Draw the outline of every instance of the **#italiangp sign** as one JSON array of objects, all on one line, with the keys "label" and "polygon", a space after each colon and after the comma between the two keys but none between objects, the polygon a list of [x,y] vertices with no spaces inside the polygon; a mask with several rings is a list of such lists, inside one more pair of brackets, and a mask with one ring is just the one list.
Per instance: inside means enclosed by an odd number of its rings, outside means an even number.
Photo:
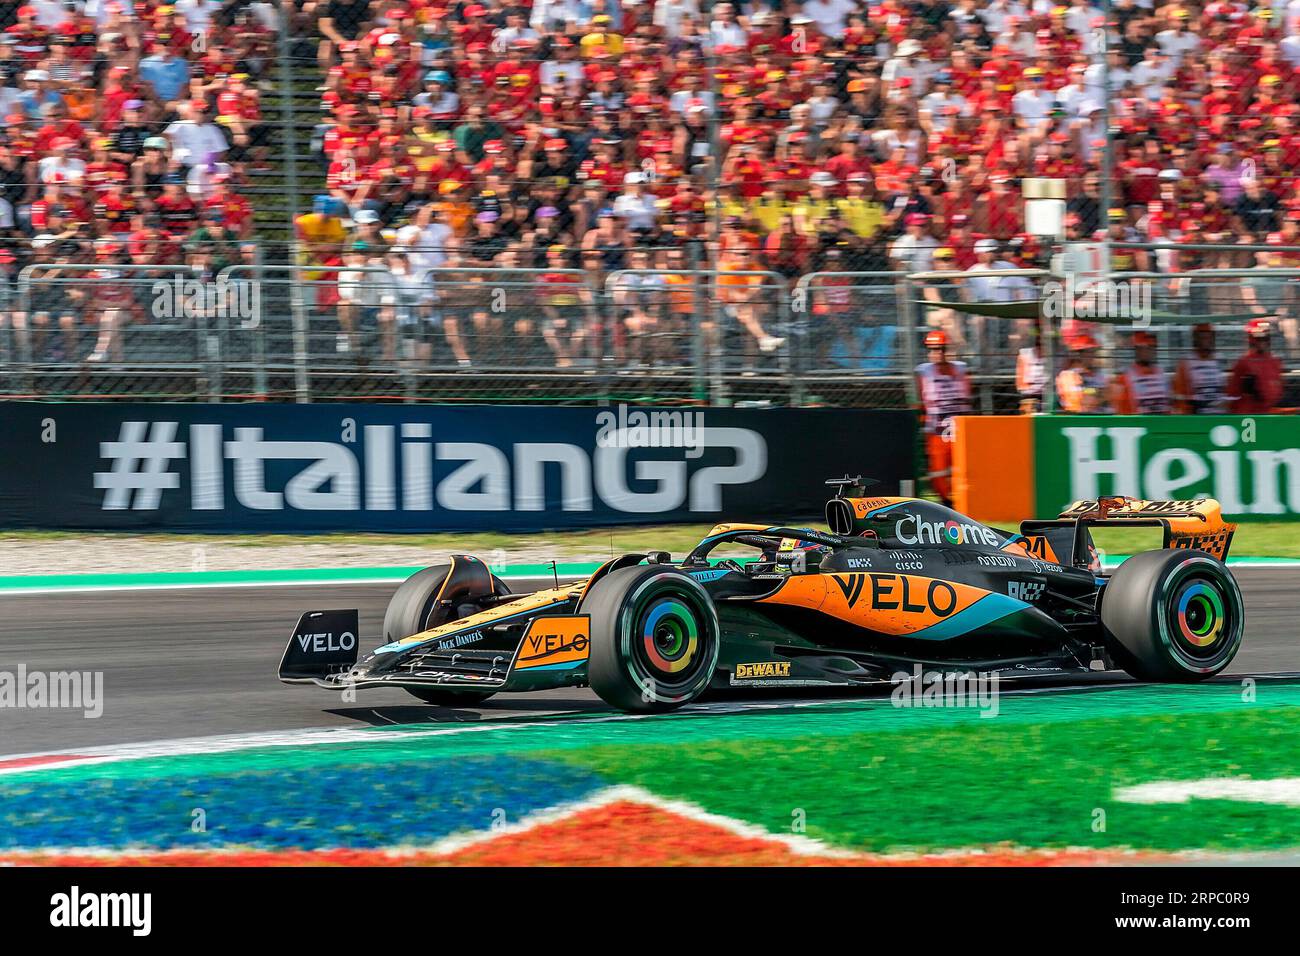
[{"label": "#italiangp sign", "polygon": [[1042,515],[1056,514],[1072,501],[1122,493],[1145,499],[1189,499],[1206,496],[1219,500],[1226,517],[1280,519],[1300,517],[1300,416],[1269,415],[1265,416],[1042,416],[1033,420],[1033,450],[1036,511]]}]

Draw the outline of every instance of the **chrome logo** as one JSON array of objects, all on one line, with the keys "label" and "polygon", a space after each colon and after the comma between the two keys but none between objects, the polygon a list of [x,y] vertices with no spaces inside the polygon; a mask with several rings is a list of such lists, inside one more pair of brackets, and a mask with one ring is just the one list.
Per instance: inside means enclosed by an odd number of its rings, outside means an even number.
[{"label": "chrome logo", "polygon": [[1208,647],[1218,639],[1224,627],[1224,608],[1221,596],[1216,589],[1205,583],[1197,581],[1188,585],[1180,595],[1177,608],[1177,622],[1183,638],[1189,643],[1198,647]]},{"label": "chrome logo", "polygon": [[642,639],[647,658],[654,667],[663,672],[672,674],[682,671],[691,664],[699,643],[699,634],[694,615],[691,609],[679,601],[666,598],[652,606],[643,618]]},{"label": "chrome logo", "polygon": [[946,540],[953,544],[961,544],[964,539],[963,531],[961,525],[951,520],[945,523],[943,533]]}]

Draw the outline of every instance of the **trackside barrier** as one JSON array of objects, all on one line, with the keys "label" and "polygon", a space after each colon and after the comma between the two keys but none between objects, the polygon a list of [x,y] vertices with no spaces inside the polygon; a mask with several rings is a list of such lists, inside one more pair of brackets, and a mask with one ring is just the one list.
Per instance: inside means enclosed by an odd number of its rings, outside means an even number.
[{"label": "trackside barrier", "polygon": [[[661,323],[669,327],[660,335],[680,338],[689,323],[694,398],[716,405],[729,405],[728,372],[752,377],[764,372],[789,379],[792,397],[798,386],[792,362],[788,283],[779,273],[762,270],[620,269],[606,275],[603,293],[613,309],[615,321],[622,317],[631,331],[635,324],[648,318],[647,328]],[[774,368],[764,368],[766,355],[775,360]]]},{"label": "trackside barrier", "polygon": [[903,293],[904,273],[893,271],[817,271],[800,277],[791,296],[792,331],[795,343],[795,369],[805,395],[809,387],[817,388],[820,399],[833,390],[838,391],[867,376],[882,387],[870,395],[876,401],[891,405],[888,392],[909,389],[914,358],[914,309]]},{"label": "trackside barrier", "polygon": [[[913,273],[826,271],[803,275],[792,285],[776,272],[757,270],[523,268],[506,252],[499,267],[449,265],[422,271],[417,282],[380,260],[340,265],[237,263],[216,272],[181,264],[33,262],[0,290],[0,394],[63,399],[165,397],[209,400],[382,398],[387,400],[672,401],[715,404],[823,404],[896,407],[915,401],[913,375],[923,329],[949,330],[956,356],[970,365],[980,413],[1016,410],[1015,351],[1031,342],[1034,320],[978,317],[953,306],[976,301],[1012,301],[1060,293],[1070,280],[1044,270],[1004,269]],[[1300,354],[1300,268],[1275,266],[1278,247],[1266,246],[1256,267],[1112,273],[1107,281],[1141,295],[1165,370],[1191,351],[1192,325],[1204,320],[1219,326],[1218,353],[1228,360],[1245,349],[1244,322],[1255,316],[1271,317],[1280,333],[1275,352],[1290,366]],[[1053,382],[1074,322],[1100,340],[1102,371],[1116,372],[1130,361],[1132,322],[1092,321],[1086,313],[1067,317],[1049,311],[1041,350],[1048,382]],[[1052,411],[1056,390],[1046,389],[1041,410]],[[1093,293],[1070,300],[1082,309]]]}]

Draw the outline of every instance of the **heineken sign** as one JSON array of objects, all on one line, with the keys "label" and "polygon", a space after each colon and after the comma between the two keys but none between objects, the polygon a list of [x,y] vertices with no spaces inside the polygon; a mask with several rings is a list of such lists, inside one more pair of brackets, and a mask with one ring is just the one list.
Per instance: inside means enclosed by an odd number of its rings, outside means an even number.
[{"label": "heineken sign", "polygon": [[1120,493],[1148,500],[1216,497],[1227,517],[1300,518],[1300,416],[1260,416],[1040,416],[1033,423],[1034,496],[1039,514],[1055,514],[1073,501]]}]

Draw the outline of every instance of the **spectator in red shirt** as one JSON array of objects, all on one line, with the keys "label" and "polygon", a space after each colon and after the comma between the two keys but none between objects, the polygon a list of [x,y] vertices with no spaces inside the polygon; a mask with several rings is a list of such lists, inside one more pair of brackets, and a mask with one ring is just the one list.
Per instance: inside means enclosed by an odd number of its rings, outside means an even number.
[{"label": "spectator in red shirt", "polygon": [[1275,410],[1283,394],[1282,369],[1281,362],[1271,351],[1271,325],[1268,319],[1253,319],[1247,325],[1248,351],[1236,361],[1231,371],[1227,390],[1232,414],[1267,414]]}]

